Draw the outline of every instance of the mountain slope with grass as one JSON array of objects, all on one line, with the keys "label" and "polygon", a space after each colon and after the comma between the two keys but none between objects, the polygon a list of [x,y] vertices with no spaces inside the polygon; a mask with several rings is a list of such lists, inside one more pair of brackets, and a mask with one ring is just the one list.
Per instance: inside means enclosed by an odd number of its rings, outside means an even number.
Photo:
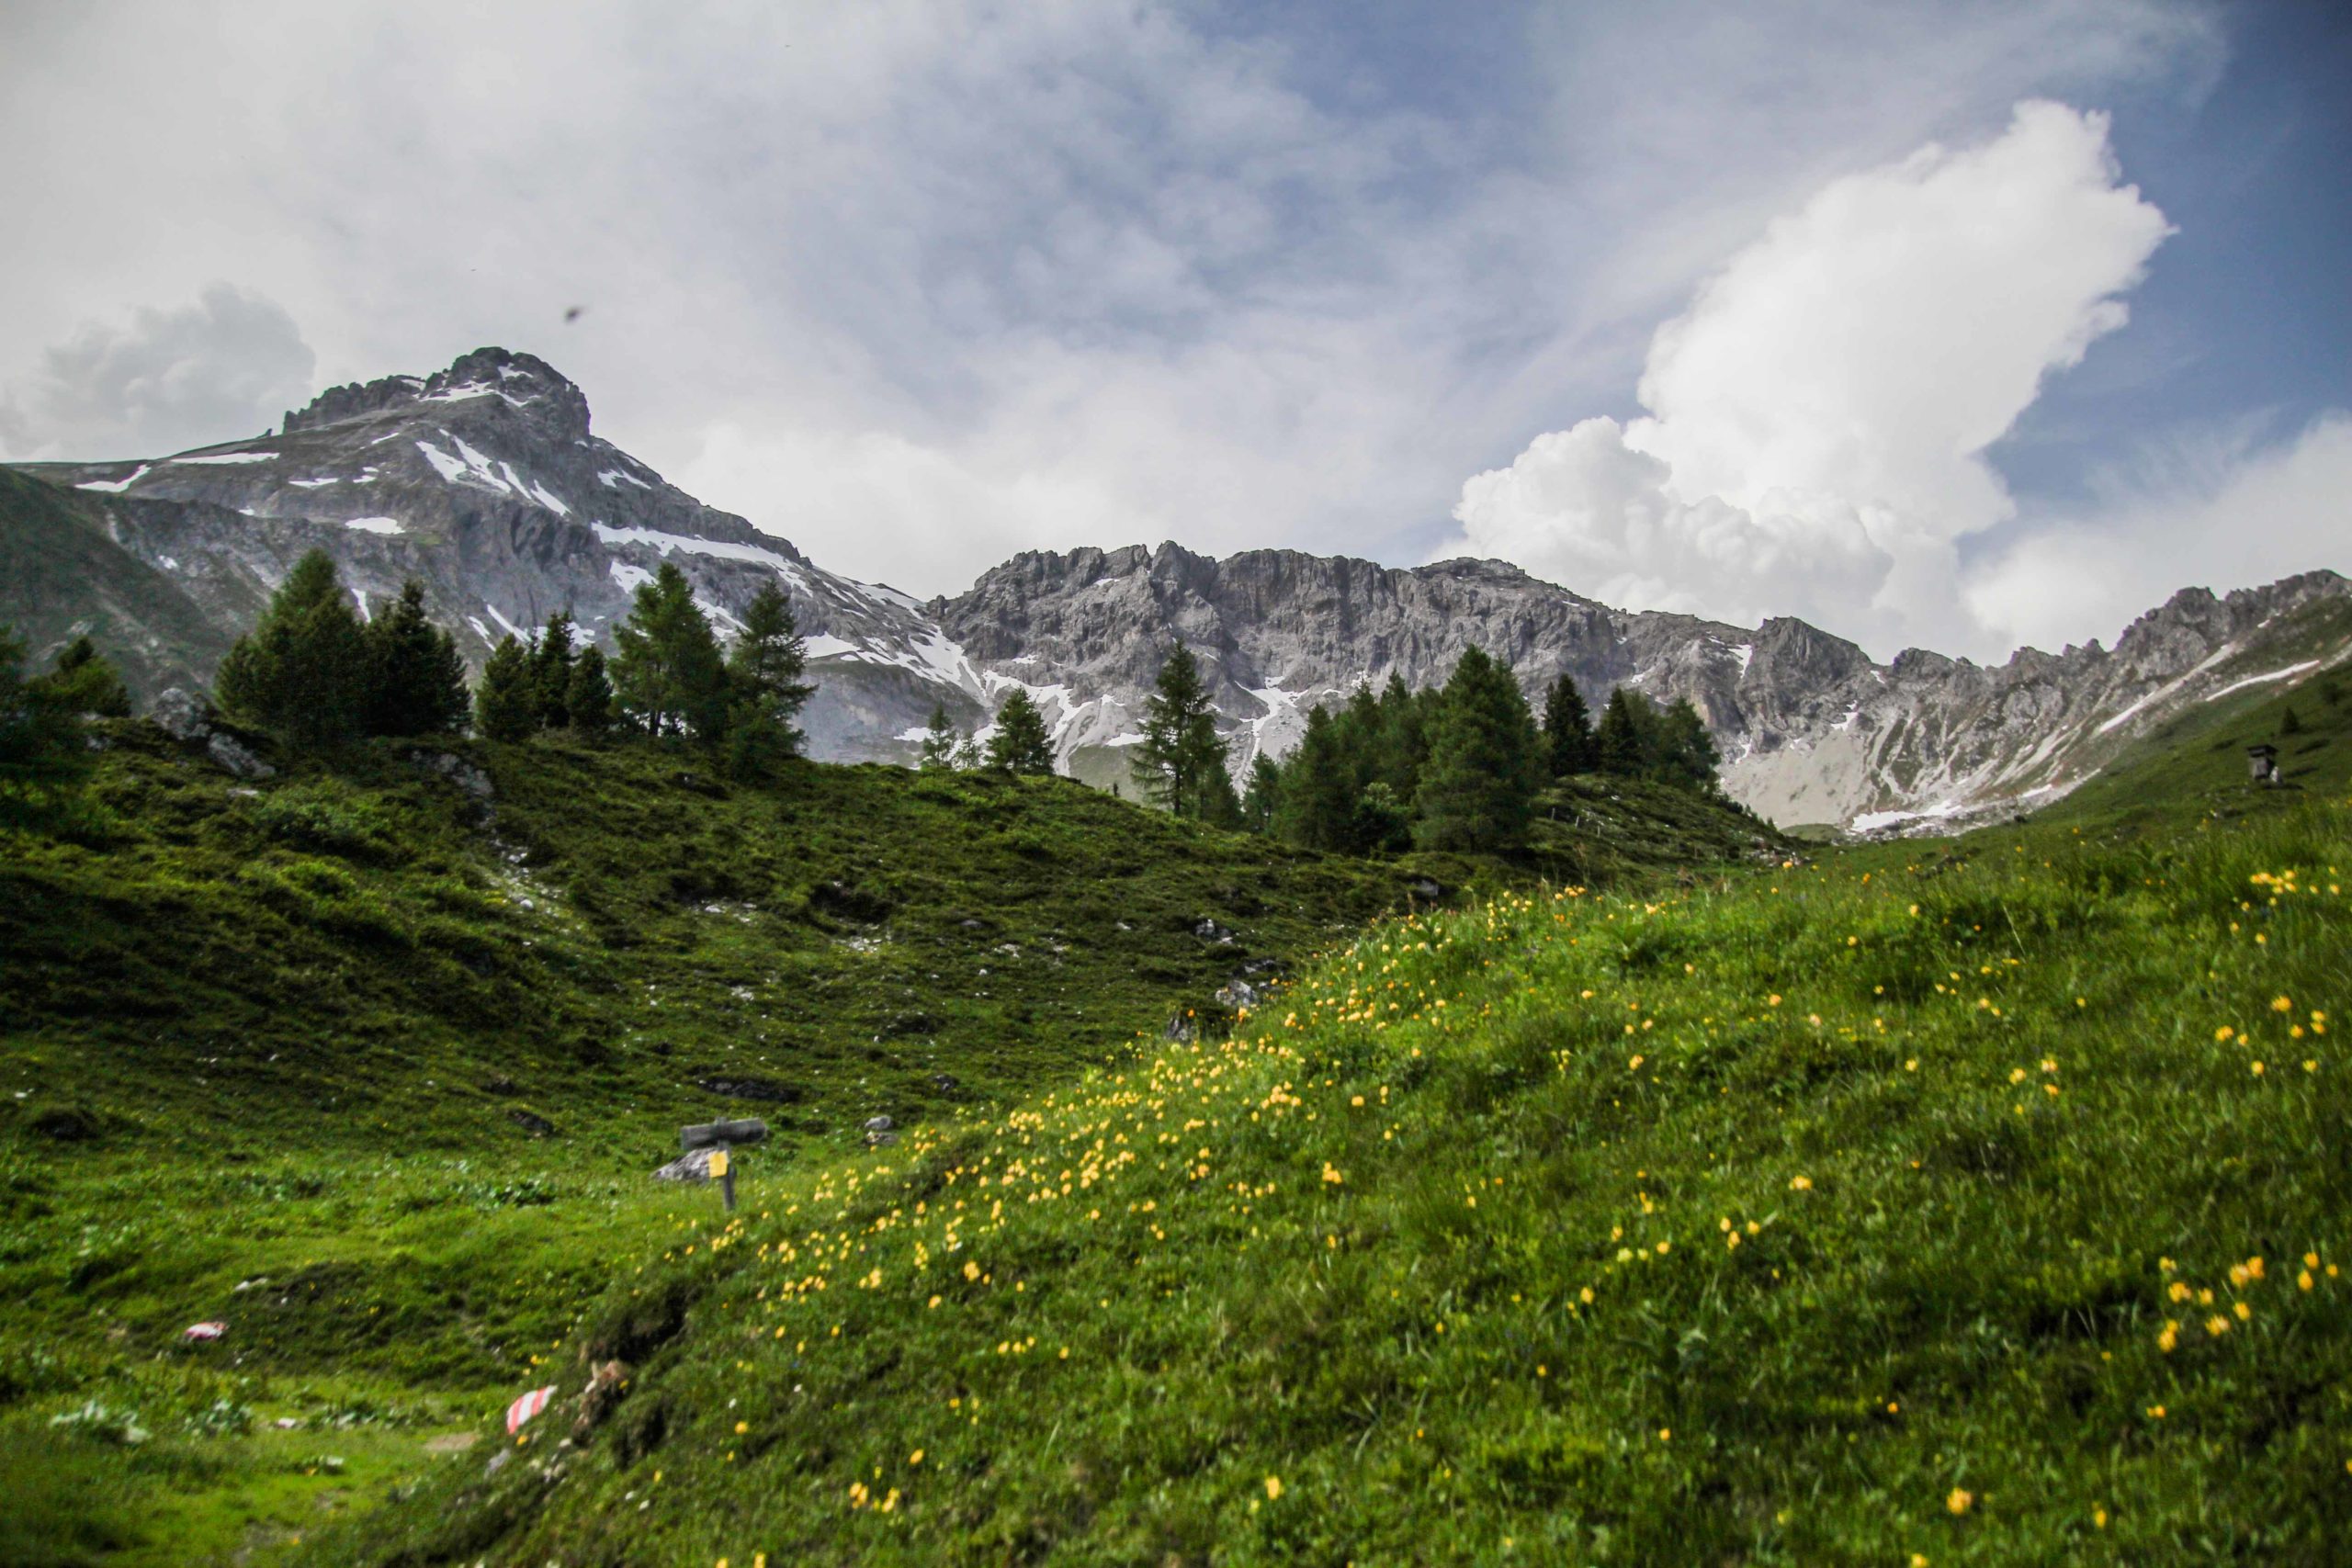
[{"label": "mountain slope with grass", "polygon": [[[2220,817],[2194,779],[2115,780],[2131,805],[1933,843],[1881,844],[1645,896],[1553,890],[1384,920],[1220,1041],[1175,1043],[984,1119],[927,1123],[899,1147],[794,1170],[733,1221],[684,1214],[549,1352],[558,1403],[492,1465],[475,1454],[438,1468],[365,1525],[312,1543],[323,1562],[2332,1562],[2352,1521],[2352,1176],[2340,1010],[2352,987],[2352,779],[2333,750],[2294,789],[2244,795]],[[2340,743],[2344,709],[2300,689],[2286,704]]]},{"label": "mountain slope with grass", "polygon": [[[587,1306],[717,1195],[650,1179],[686,1122],[758,1115],[775,1135],[740,1159],[744,1195],[864,1147],[870,1118],[907,1126],[1000,1117],[1096,1066],[1127,1063],[1171,1032],[1216,1032],[1236,1003],[1388,912],[1540,876],[1623,879],[1659,859],[1732,862],[1779,842],[1734,808],[1634,783],[1572,782],[1555,799],[1559,835],[1525,865],[1427,855],[1387,863],[1317,855],[1183,822],[1064,781],[795,764],[772,787],[729,786],[699,753],[570,743],[371,743],[322,766],[243,737],[278,773],[241,779],[145,722],[104,723],[86,804],[65,833],[0,838],[0,1562],[281,1561],[309,1534],[476,1442],[480,1416],[533,1382]],[[196,1322],[225,1323],[220,1340],[184,1340]]]}]

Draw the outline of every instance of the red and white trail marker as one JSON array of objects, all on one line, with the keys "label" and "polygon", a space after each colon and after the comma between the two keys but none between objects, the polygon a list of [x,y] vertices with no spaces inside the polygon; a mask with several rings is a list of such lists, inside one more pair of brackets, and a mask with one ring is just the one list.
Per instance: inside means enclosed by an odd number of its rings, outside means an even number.
[{"label": "red and white trail marker", "polygon": [[507,1408],[505,1420],[506,1429],[510,1435],[516,1433],[523,1425],[541,1412],[550,1402],[557,1391],[555,1384],[532,1391],[519,1398]]},{"label": "red and white trail marker", "polygon": [[216,1340],[225,1333],[226,1324],[220,1321],[201,1321],[189,1325],[183,1332],[183,1338],[191,1341]]}]

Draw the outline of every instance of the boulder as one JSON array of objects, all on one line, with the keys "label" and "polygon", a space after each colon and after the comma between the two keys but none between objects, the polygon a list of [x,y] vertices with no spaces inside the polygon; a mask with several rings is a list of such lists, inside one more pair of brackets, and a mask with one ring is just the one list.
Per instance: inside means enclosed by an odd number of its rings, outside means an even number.
[{"label": "boulder", "polygon": [[183,688],[172,687],[157,695],[149,714],[150,720],[175,739],[188,742],[201,739],[211,732],[216,713],[209,700],[201,694],[192,694]]}]

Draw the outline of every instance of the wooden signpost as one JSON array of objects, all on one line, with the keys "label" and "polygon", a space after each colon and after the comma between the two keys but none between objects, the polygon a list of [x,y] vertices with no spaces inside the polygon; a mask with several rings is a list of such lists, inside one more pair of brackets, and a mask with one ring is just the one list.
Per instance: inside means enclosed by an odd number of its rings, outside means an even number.
[{"label": "wooden signpost", "polygon": [[763,1143],[769,1134],[765,1122],[755,1120],[724,1120],[704,1124],[688,1125],[681,1129],[682,1151],[690,1154],[699,1149],[710,1149],[707,1168],[709,1178],[720,1185],[726,1210],[730,1213],[736,1208],[735,1176],[730,1152],[735,1145]]}]

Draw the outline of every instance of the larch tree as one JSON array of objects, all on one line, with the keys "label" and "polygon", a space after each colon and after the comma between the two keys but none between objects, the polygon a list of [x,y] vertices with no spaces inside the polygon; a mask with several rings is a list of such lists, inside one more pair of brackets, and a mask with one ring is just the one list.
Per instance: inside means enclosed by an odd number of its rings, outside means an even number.
[{"label": "larch tree", "polygon": [[801,679],[806,664],[805,642],[798,635],[788,598],[775,581],[764,582],[742,615],[741,630],[725,666],[729,702],[727,728],[729,771],[739,779],[749,781],[771,775],[785,760],[798,755],[805,738],[794,721],[816,688]]},{"label": "larch tree", "polygon": [[658,739],[690,737],[716,746],[724,737],[727,716],[727,666],[707,617],[693,599],[691,584],[675,564],[664,561],[654,578],[637,586],[630,617],[614,632],[616,650],[608,671],[625,719],[647,736]]}]

